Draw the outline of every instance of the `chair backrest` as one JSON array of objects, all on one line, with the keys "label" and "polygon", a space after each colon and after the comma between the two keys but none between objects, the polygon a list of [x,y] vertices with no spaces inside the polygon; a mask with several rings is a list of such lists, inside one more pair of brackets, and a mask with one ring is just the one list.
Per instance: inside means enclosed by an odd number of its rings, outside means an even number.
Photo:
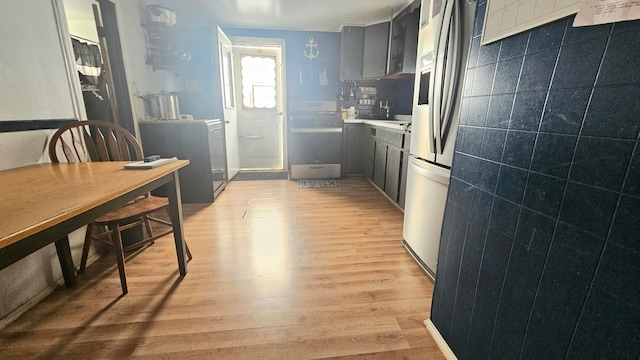
[{"label": "chair backrest", "polygon": [[[91,120],[74,122],[61,127],[53,135],[49,144],[49,156],[54,164],[65,160],[69,162],[93,162],[116,161],[139,161],[143,159],[143,153],[141,147],[134,136],[124,128],[108,122]],[[64,156],[58,157],[59,149]]]}]

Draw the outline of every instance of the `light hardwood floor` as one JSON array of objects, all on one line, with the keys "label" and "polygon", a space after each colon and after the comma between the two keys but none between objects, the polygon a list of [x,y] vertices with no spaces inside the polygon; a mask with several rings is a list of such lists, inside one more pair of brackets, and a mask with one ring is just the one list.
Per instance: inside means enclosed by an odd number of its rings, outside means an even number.
[{"label": "light hardwood floor", "polygon": [[178,359],[305,359],[329,358],[382,359],[445,359],[422,323],[429,314],[433,284],[419,269],[401,245],[403,214],[362,178],[341,179],[339,188],[300,189],[296,182],[281,180],[231,182],[214,204],[187,204],[183,205],[185,234],[194,258],[188,265],[188,275],[181,280],[178,275],[173,239],[161,239],[148,248],[127,258],[126,264],[129,293],[122,298],[117,269],[112,254],[100,259],[78,277],[79,286],[72,289],[61,288],[0,332],[0,359],[115,359],[119,358]]}]

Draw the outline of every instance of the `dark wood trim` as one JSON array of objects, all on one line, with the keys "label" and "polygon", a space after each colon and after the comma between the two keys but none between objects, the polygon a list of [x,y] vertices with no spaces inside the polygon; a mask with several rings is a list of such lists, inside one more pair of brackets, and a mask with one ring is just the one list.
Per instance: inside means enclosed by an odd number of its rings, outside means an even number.
[{"label": "dark wood trim", "polygon": [[[103,23],[103,28],[98,29],[99,35],[106,38],[109,59],[113,81],[115,97],[116,99],[119,125],[135,135],[135,127],[132,107],[129,96],[128,82],[126,77],[121,44],[117,23],[115,4],[109,0],[98,0]],[[140,27],[141,32],[143,27]]]},{"label": "dark wood trim", "polygon": [[56,129],[62,126],[72,122],[79,121],[76,119],[45,119],[43,120],[16,120],[0,121],[0,133],[7,132],[28,131],[35,130],[52,129]]}]

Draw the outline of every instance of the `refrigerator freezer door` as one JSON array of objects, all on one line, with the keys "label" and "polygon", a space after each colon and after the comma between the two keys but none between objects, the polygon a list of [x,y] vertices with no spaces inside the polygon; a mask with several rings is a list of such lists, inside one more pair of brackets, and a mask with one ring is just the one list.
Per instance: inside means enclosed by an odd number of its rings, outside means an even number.
[{"label": "refrigerator freezer door", "polygon": [[[411,142],[410,149],[410,153],[420,158],[430,161],[435,161],[435,135],[432,128],[430,129],[430,122],[428,101],[420,100],[421,88],[424,96],[431,93],[431,89],[429,89],[430,76],[432,71],[434,57],[435,35],[436,29],[440,16],[433,18],[430,15],[431,6],[430,2],[422,0],[422,6],[428,10],[422,12],[421,25],[418,37],[417,63],[420,67],[420,71],[417,70],[414,85],[413,105],[412,114],[412,138],[417,140]],[[424,77],[423,74],[429,74]]]},{"label": "refrigerator freezer door", "polygon": [[450,174],[451,171],[410,156],[407,179],[407,187],[403,233],[404,242],[420,266],[431,278],[435,279],[440,238]]}]

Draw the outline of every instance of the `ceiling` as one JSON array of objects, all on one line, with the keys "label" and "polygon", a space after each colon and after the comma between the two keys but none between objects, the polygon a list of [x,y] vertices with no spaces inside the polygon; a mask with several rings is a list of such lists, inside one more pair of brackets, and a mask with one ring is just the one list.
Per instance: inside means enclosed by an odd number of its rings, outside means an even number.
[{"label": "ceiling", "polygon": [[[230,27],[264,29],[330,31],[340,31],[343,25],[366,25],[385,21],[408,5],[413,0],[139,0],[140,5],[158,4],[166,6],[176,11],[178,23],[203,24],[210,24],[214,23],[222,27]],[[65,11],[69,19],[94,19],[89,0],[64,0]]]},{"label": "ceiling", "polygon": [[165,5],[175,10],[179,21],[184,18],[197,22],[208,22],[212,19],[222,27],[231,27],[269,29],[329,31],[340,31],[343,25],[366,25],[380,22],[390,19],[393,14],[399,12],[413,0],[201,0],[197,1],[173,0],[166,0]]}]

